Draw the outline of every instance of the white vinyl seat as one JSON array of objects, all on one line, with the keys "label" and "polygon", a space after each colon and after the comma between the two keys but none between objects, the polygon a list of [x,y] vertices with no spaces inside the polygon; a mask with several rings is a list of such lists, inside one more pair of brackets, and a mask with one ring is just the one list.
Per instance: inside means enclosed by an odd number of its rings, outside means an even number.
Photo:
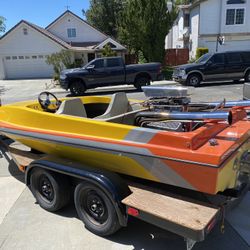
[{"label": "white vinyl seat", "polygon": [[81,100],[80,98],[73,98],[75,99],[71,99],[62,101],[62,102],[59,108],[56,112],[56,114],[60,114],[73,116],[82,117],[87,117],[87,114],[84,105]]},{"label": "white vinyl seat", "polygon": [[123,92],[119,92],[114,94],[113,93],[111,100],[107,109],[105,113],[101,115],[94,118],[95,119],[99,119],[103,120],[126,113],[133,110],[126,95],[127,94]]}]

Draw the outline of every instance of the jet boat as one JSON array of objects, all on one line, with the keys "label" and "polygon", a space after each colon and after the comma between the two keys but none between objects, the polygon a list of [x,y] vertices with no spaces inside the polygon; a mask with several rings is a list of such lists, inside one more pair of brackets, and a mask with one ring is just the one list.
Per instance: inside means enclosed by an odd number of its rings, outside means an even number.
[{"label": "jet boat", "polygon": [[210,194],[215,194],[230,189],[238,189],[249,175],[250,168],[241,163],[247,158],[250,147],[249,133],[250,129],[250,122],[247,118],[246,110],[250,107],[250,101],[201,103],[192,103],[187,94],[187,89],[182,87],[157,87],[145,86],[144,91],[147,97],[146,101],[129,100],[124,92],[115,93],[112,97],[100,96],[88,96],[58,99],[52,93],[42,92],[39,96],[37,101],[28,101],[0,106],[0,133],[29,147],[47,154],[74,160],[94,168],[104,169],[125,175],[153,181]]}]

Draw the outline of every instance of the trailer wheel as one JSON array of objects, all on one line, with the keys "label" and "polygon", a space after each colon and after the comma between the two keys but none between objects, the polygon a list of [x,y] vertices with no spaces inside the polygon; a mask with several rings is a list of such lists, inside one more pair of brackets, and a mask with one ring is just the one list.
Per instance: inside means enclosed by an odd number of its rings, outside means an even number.
[{"label": "trailer wheel", "polygon": [[41,207],[50,212],[54,212],[60,209],[65,206],[69,202],[70,196],[70,192],[69,183],[67,177],[52,172],[41,168],[37,168],[32,170],[30,178],[30,188],[34,196]]},{"label": "trailer wheel", "polygon": [[82,182],[76,187],[74,197],[75,205],[78,215],[85,225],[87,229],[97,235],[102,236],[107,236],[113,234],[121,227],[119,223],[115,208],[112,202],[103,190],[94,185],[90,183],[86,183]]}]

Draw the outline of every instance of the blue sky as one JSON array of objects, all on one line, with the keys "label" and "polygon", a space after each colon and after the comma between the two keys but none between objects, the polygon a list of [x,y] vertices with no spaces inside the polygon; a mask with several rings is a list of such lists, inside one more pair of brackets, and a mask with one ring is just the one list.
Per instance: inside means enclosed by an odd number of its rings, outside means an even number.
[{"label": "blue sky", "polygon": [[69,10],[82,17],[82,9],[89,9],[89,0],[1,0],[0,11],[0,16],[4,16],[6,19],[6,32],[22,19],[26,20],[42,27],[46,27],[49,24],[54,20],[66,10],[66,6],[70,6]]}]

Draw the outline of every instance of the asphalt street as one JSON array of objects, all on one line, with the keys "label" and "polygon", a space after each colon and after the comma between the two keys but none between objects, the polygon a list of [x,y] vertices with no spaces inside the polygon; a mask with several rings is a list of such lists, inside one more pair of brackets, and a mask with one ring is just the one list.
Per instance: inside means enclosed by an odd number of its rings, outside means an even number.
[{"label": "asphalt street", "polygon": [[[132,249],[159,250],[163,249],[174,250],[178,250],[185,249],[185,242],[181,237],[146,223],[133,218],[129,220],[128,227],[124,228],[112,237],[104,238],[99,237],[87,231],[82,223],[78,218],[74,207],[73,202],[58,213],[50,213],[40,208],[29,190],[25,185],[23,175],[17,168],[10,156],[3,148],[0,148],[0,249],[44,250],[51,249],[59,250],[68,249],[115,250]],[[198,250],[218,249],[219,250],[250,250],[250,195],[249,191],[242,203],[229,213],[228,212],[227,217],[224,235],[220,231],[220,224],[210,233],[205,241],[196,244],[193,249]],[[0,81],[1,102],[5,104],[24,100],[35,99],[41,91],[51,91],[59,97],[68,96],[69,93],[52,84],[50,80],[41,80],[5,81]],[[198,88],[189,87],[189,94],[193,101],[216,101],[225,99],[228,100],[240,100],[242,97],[242,90],[243,84],[221,83],[219,84],[207,84]],[[110,95],[117,91],[125,91],[130,98],[139,99],[145,98],[142,92],[138,92],[132,86],[120,86],[113,88],[101,88],[87,91],[86,95]],[[172,85],[176,83],[163,81],[155,83],[155,85]]]}]

